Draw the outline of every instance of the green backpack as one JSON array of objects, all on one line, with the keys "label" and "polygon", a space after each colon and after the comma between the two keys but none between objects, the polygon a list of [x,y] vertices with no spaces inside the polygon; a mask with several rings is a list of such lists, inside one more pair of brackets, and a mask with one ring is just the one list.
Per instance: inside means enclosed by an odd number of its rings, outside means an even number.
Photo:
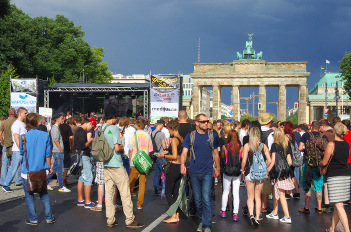
[{"label": "green backpack", "polygon": [[151,167],[152,165],[152,161],[150,156],[144,151],[139,149],[138,145],[136,132],[134,132],[135,137],[136,149],[137,147],[137,152],[133,158],[132,161],[134,165],[140,173],[147,173]]},{"label": "green backpack", "polygon": [[107,140],[105,137],[104,132],[110,125],[109,123],[102,131],[102,125],[99,129],[97,134],[94,139],[92,143],[92,149],[91,153],[93,157],[94,160],[98,162],[105,162],[111,159],[114,154],[114,149],[112,149]]}]

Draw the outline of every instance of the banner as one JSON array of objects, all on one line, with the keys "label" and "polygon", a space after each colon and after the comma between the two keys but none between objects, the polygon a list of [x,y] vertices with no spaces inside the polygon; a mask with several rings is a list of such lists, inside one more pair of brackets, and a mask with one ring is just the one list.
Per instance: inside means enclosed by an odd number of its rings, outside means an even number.
[{"label": "banner", "polygon": [[37,89],[37,84],[36,79],[11,79],[11,88],[12,86],[11,92],[25,92],[36,93]]},{"label": "banner", "polygon": [[151,112],[150,121],[155,122],[162,117],[170,117],[174,118],[178,116],[179,106],[179,81],[178,75],[151,75],[151,87],[150,96],[151,108]]},{"label": "banner", "polygon": [[11,93],[11,107],[17,110],[18,108],[23,107],[27,109],[28,111],[28,113],[35,113],[36,111],[36,109],[37,97],[33,96],[29,94],[23,93]]},{"label": "banner", "polygon": [[39,114],[44,117],[52,117],[52,108],[39,107]]}]

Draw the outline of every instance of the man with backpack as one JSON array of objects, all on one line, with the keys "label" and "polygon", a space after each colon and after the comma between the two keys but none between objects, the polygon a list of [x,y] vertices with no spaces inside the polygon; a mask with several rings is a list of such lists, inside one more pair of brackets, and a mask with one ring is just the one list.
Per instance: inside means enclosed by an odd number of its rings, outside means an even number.
[{"label": "man with backpack", "polygon": [[[129,178],[125,168],[123,166],[122,153],[123,155],[123,146],[120,137],[119,128],[115,126],[116,122],[116,113],[106,110],[105,115],[106,123],[101,126],[101,131],[103,131],[105,139],[106,139],[111,149],[110,152],[113,152],[114,155],[110,154],[111,158],[104,162],[104,170],[105,192],[105,202],[106,208],[107,226],[110,227],[117,226],[118,224],[115,217],[115,207],[113,203],[114,193],[115,195],[115,189],[114,185],[116,185],[120,193],[122,203],[123,207],[123,211],[126,217],[125,223],[127,228],[140,228],[145,226],[141,223],[135,220],[135,217],[133,213],[133,204],[131,199],[131,195],[129,187]],[[95,150],[94,146],[92,150]],[[101,136],[96,136],[97,138]]]},{"label": "man with backpack", "polygon": [[[265,144],[268,148],[269,152],[271,149],[271,147],[274,141],[274,136],[273,138],[274,130],[270,129],[272,122],[273,118],[273,114],[264,113],[260,115],[258,120],[261,125],[261,142]],[[268,205],[268,197],[273,191],[273,186],[272,186],[270,177],[265,180],[262,191],[262,205],[261,205],[263,214],[264,213],[266,213],[270,211],[270,209]]]},{"label": "man with backpack", "polygon": [[312,132],[307,133],[303,134],[300,141],[299,148],[300,151],[304,151],[304,162],[302,166],[302,178],[301,178],[304,190],[305,190],[305,207],[298,210],[302,213],[308,214],[310,213],[309,206],[311,195],[311,185],[313,184],[316,195],[318,207],[316,209],[317,214],[323,214],[322,207],[322,194],[323,180],[323,176],[320,175],[318,163],[323,155],[328,141],[327,137],[323,135],[319,132],[320,128],[320,123],[317,121],[313,121],[311,127],[312,125]]},{"label": "man with backpack", "polygon": [[[167,149],[165,134],[162,131],[163,127],[164,129],[165,121],[161,119],[157,120],[156,127],[156,129],[152,132],[151,136],[151,140],[152,140],[154,154],[158,153],[162,153],[163,151]],[[158,158],[156,155],[155,165],[155,169],[153,181],[155,192],[154,192],[156,196],[161,195],[161,189],[159,185],[159,179],[162,172],[162,165],[166,163],[166,159],[162,158]]]},{"label": "man with backpack", "polygon": [[209,120],[205,114],[200,114],[196,116],[195,121],[197,129],[186,136],[182,145],[183,149],[181,156],[181,172],[184,176],[187,172],[185,165],[187,154],[189,149],[191,150],[190,165],[189,172],[199,221],[199,223],[197,231],[201,231],[210,232],[212,223],[212,213],[211,194],[213,170],[213,164],[215,161],[215,170],[214,174],[216,178],[220,173],[220,163],[218,150],[219,144],[218,134],[208,130],[208,124]]}]

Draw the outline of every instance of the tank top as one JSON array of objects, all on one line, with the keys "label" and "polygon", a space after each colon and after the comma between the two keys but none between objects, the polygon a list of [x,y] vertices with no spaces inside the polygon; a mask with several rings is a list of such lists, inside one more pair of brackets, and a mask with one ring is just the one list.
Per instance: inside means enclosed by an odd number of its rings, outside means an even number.
[{"label": "tank top", "polygon": [[[183,149],[181,140],[177,137],[174,138],[178,139],[179,143],[177,147],[177,152],[180,157],[181,154]],[[168,149],[169,154],[172,155],[172,146],[169,146]]]},{"label": "tank top", "polygon": [[335,145],[335,149],[334,154],[330,162],[326,173],[327,177],[340,176],[350,176],[348,168],[347,161],[349,154],[349,146],[348,142],[344,141],[334,141]]}]

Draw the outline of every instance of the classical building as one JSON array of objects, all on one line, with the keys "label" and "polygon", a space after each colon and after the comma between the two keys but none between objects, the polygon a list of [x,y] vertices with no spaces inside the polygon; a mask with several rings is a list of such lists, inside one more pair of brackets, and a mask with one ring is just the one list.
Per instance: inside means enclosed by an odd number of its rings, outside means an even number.
[{"label": "classical building", "polygon": [[298,87],[299,95],[298,99],[299,105],[299,109],[298,113],[299,119],[299,123],[304,123],[309,121],[308,114],[307,98],[308,94],[307,87],[307,79],[311,73],[306,71],[307,62],[267,62],[262,59],[262,52],[256,54],[252,47],[252,35],[249,35],[249,41],[246,42],[246,47],[244,50],[243,55],[237,54],[237,59],[229,63],[194,63],[194,72],[189,75],[193,79],[191,115],[195,115],[199,113],[202,107],[202,92],[204,87],[213,87],[213,105],[212,110],[213,120],[221,119],[221,87],[232,87],[232,95],[233,118],[240,121],[240,87],[259,87],[259,101],[260,105],[259,114],[266,112],[266,87],[279,87],[278,113],[277,118],[282,121],[286,120],[286,87]]},{"label": "classical building", "polygon": [[[350,115],[351,105],[350,97],[346,93],[343,88],[343,82],[340,77],[340,73],[324,73],[320,80],[318,81],[310,91],[308,96],[309,112],[309,121],[318,120],[326,118],[324,115],[326,112],[325,108],[327,108],[328,114],[327,118],[331,121],[335,116],[339,116],[343,119],[350,119]],[[336,89],[339,95],[338,101],[336,101]]]}]

